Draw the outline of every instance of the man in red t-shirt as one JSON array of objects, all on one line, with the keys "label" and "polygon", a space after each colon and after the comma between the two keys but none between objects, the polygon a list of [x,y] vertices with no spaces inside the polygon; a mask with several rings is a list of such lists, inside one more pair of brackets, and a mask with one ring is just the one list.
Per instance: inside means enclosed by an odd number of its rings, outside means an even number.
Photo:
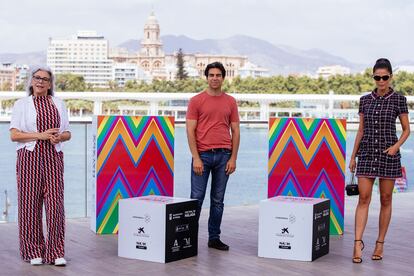
[{"label": "man in red t-shirt", "polygon": [[221,250],[229,250],[229,246],[223,243],[220,239],[220,228],[224,205],[223,203],[225,191],[229,175],[235,171],[237,156],[240,140],[239,115],[236,100],[221,90],[226,72],[224,66],[219,62],[208,64],[205,70],[205,74],[209,88],[195,96],[189,101],[186,118],[187,136],[192,158],[191,183],[191,198],[199,200],[198,211],[198,220],[206,191],[209,175],[212,175],[210,198],[210,212],[208,224],[209,239],[208,246],[214,248]]}]

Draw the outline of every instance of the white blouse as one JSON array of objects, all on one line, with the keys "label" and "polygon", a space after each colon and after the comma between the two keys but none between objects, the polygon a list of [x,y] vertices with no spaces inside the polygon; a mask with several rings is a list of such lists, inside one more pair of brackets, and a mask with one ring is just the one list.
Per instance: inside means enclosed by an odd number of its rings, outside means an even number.
[{"label": "white blouse", "polygon": [[[28,96],[20,99],[16,101],[13,107],[10,125],[9,129],[17,129],[23,132],[38,132],[37,127],[37,115],[35,107],[32,96]],[[52,95],[52,99],[59,113],[60,117],[60,123],[59,134],[65,131],[69,131],[69,123],[67,111],[64,102],[60,99],[53,96]],[[30,141],[28,142],[17,142],[17,146],[16,150],[23,148],[25,148],[30,151],[34,150],[37,141]],[[62,142],[55,145],[56,151],[59,152],[62,150]]]}]

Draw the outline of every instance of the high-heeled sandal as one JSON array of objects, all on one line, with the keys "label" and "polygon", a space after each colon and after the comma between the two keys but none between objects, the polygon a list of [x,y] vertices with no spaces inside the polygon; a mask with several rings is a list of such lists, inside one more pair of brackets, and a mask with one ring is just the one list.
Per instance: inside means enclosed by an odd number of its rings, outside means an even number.
[{"label": "high-heeled sandal", "polygon": [[[362,263],[362,258],[360,257],[355,257],[355,256],[352,258],[352,262],[355,263]],[[361,255],[362,253],[362,252],[365,246],[364,247],[364,243],[363,240],[354,240],[354,243],[359,242],[361,242],[362,246],[361,251]]]},{"label": "high-heeled sandal", "polygon": [[[378,261],[383,259],[383,256],[382,255],[374,254],[373,254],[371,259],[375,261]],[[377,239],[376,244],[378,243],[381,244],[384,244],[384,241],[378,241]]]}]

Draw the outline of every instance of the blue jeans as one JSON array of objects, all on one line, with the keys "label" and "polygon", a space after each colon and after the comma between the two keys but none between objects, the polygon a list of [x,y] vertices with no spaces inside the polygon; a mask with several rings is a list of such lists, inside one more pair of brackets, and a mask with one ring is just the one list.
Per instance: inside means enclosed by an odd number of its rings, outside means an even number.
[{"label": "blue jeans", "polygon": [[203,173],[201,176],[195,174],[192,165],[191,168],[191,199],[198,199],[198,213],[197,222],[198,220],[205,195],[210,172],[212,176],[210,198],[210,211],[208,223],[209,240],[219,239],[221,231],[220,227],[222,219],[224,204],[224,198],[227,182],[229,177],[225,171],[226,165],[231,155],[231,150],[219,150],[214,152],[210,151],[200,153],[200,157],[203,163],[204,168]]}]

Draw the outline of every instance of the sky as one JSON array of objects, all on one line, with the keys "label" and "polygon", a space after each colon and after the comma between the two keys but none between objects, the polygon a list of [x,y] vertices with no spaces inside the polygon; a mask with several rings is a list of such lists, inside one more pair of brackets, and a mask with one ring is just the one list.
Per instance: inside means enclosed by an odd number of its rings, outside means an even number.
[{"label": "sky", "polygon": [[304,50],[317,48],[357,63],[373,63],[378,57],[386,57],[394,61],[414,60],[414,36],[411,31],[414,24],[414,1],[406,0],[287,0],[108,0],[18,0],[12,1],[0,0],[0,53],[19,53],[46,50],[49,37],[66,37],[74,34],[79,30],[95,30],[109,40],[110,46],[114,47],[128,39],[141,39],[144,23],[153,10],[160,24],[161,35],[185,35],[194,39],[216,39],[225,38],[235,35],[246,35],[265,40],[276,45],[284,45]]}]

